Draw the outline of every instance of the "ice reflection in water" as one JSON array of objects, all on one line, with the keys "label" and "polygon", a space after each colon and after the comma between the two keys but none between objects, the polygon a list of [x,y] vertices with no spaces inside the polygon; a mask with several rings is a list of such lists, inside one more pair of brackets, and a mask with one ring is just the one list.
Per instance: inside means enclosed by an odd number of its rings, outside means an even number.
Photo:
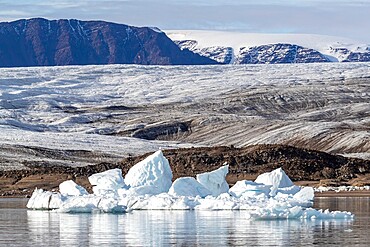
[{"label": "ice reflection in water", "polygon": [[[112,246],[116,245],[135,246],[151,245],[162,246],[174,244],[184,246],[204,245],[233,246],[237,245],[246,246],[269,245],[273,246],[302,245],[308,246],[325,242],[326,235],[333,235],[339,232],[343,233],[347,230],[352,228],[352,221],[301,221],[297,220],[263,221],[246,220],[246,212],[240,211],[136,211],[132,213],[119,215],[111,214],[63,214],[41,211],[27,211],[28,224],[31,241],[40,245],[51,246],[57,243],[61,246]],[[336,241],[332,237],[330,241]]]},{"label": "ice reflection in water", "polygon": [[369,246],[370,240],[370,198],[317,198],[315,204],[319,208],[328,208],[332,210],[347,210],[355,213],[356,217],[353,221],[296,221],[292,220],[268,221],[255,221],[245,219],[245,211],[134,211],[133,213],[117,215],[111,214],[61,214],[45,211],[33,211],[24,209],[26,200],[18,199],[0,199],[0,246],[166,246],[171,245],[194,246],[198,245],[209,246],[327,246]]}]

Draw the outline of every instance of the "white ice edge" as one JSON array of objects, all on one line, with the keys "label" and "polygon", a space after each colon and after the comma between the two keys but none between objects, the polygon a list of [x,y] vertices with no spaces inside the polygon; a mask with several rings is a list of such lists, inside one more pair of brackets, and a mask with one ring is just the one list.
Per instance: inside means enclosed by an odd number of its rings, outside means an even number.
[{"label": "white ice edge", "polygon": [[30,209],[51,210],[62,213],[90,213],[94,212],[115,213],[122,213],[134,210],[246,210],[249,219],[264,219],[268,220],[285,219],[353,219],[354,215],[349,212],[345,212],[313,209],[314,190],[310,187],[300,187],[292,185],[289,178],[281,168],[261,175],[257,182],[243,180],[238,182],[235,186],[225,191],[225,185],[228,166],[226,165],[212,172],[200,174],[196,177],[201,177],[201,181],[197,181],[193,178],[178,178],[172,185],[168,183],[172,178],[172,173],[168,164],[168,160],[164,157],[161,151],[157,151],[130,169],[124,180],[120,169],[115,169],[92,175],[89,180],[93,185],[94,194],[87,194],[83,188],[72,181],[63,182],[60,187],[61,193],[51,192],[36,188],[26,206]]},{"label": "white ice edge", "polygon": [[340,192],[357,191],[365,191],[370,190],[370,186],[340,186],[336,187],[332,186],[320,186],[316,188],[314,188],[315,193],[316,192],[326,192],[331,191]]}]

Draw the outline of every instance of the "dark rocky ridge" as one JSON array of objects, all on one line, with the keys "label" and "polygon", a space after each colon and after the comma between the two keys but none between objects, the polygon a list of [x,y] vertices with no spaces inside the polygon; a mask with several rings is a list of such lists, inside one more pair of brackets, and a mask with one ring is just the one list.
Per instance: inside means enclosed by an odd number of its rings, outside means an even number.
[{"label": "dark rocky ridge", "polygon": [[342,58],[342,62],[369,62],[370,60],[370,51],[368,46],[366,52],[351,51],[346,48],[331,48],[331,50],[335,53],[339,54]]},{"label": "dark rocky ridge", "polygon": [[103,64],[125,64],[170,65],[213,64],[218,63],[213,60],[199,55],[187,50],[180,50],[177,45],[162,32],[146,27],[135,27],[101,21],[55,20],[50,21],[42,18],[36,18],[27,20],[20,20],[12,22],[6,22],[0,23],[0,67],[37,66],[72,65]]},{"label": "dark rocky ridge", "polygon": [[[228,64],[232,63],[237,64],[274,64],[297,63],[309,63],[332,62],[327,56],[314,49],[293,44],[287,44],[281,43],[262,45],[251,47],[242,47],[239,51],[234,51],[233,48],[224,46],[218,46],[199,48],[197,47],[198,43],[196,40],[175,40],[174,42],[183,50],[187,49],[199,54],[217,61],[222,64]],[[330,48],[330,53],[326,55],[332,56],[335,55],[339,57],[339,62],[370,62],[370,50],[369,46],[366,51],[352,51],[345,48]],[[234,55],[236,59],[232,59]]]},{"label": "dark rocky ridge", "polygon": [[[168,150],[164,150],[165,157],[169,160],[175,179],[179,177],[191,176],[216,169],[225,163],[229,163],[229,174],[227,178],[230,185],[239,180],[247,179],[251,180],[260,174],[281,167],[293,181],[316,181],[316,184],[325,185],[342,185],[346,184],[357,185],[370,185],[370,161],[339,156],[316,151],[280,145],[258,145],[243,148],[223,147],[211,147]],[[38,162],[26,164],[29,169],[12,171],[0,171],[0,195],[29,195],[35,187],[49,189],[57,189],[59,184],[65,180],[72,179],[87,188],[91,188],[88,182],[87,177],[95,173],[119,167],[125,175],[131,167],[150,154],[140,156],[127,158],[117,163],[103,163],[81,167],[71,167],[50,165],[44,162]]]},{"label": "dark rocky ridge", "polygon": [[240,49],[237,61],[238,64],[269,64],[292,63],[309,63],[330,62],[324,55],[319,52],[315,50],[292,44],[271,44],[269,45],[264,45],[253,47]]},{"label": "dark rocky ridge", "polygon": [[201,56],[208,57],[222,64],[229,64],[232,62],[233,58],[233,53],[234,51],[232,47],[223,47],[219,46],[207,47],[200,49],[197,48],[197,46],[198,42],[194,40],[185,40],[175,41],[177,40],[173,41],[183,50],[187,49],[201,55]]}]

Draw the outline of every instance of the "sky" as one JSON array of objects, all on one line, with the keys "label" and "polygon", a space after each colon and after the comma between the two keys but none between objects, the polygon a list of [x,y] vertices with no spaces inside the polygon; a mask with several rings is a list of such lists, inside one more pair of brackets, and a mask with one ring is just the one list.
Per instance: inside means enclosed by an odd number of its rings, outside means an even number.
[{"label": "sky", "polygon": [[350,38],[370,44],[370,0],[230,0],[104,0],[0,0],[0,21],[9,21],[26,18],[41,17],[51,19],[104,20],[136,26],[144,26],[157,27],[163,30],[188,29],[239,31],[253,33],[301,33],[330,35]]}]

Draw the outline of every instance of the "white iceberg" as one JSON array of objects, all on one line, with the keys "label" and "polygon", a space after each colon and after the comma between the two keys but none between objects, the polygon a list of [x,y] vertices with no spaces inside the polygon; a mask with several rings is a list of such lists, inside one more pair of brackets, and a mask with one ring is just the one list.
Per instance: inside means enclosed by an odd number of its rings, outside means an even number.
[{"label": "white iceberg", "polygon": [[282,188],[294,186],[293,182],[290,179],[286,174],[281,168],[279,168],[270,172],[264,173],[258,176],[255,181],[257,183],[261,183],[267,185],[271,185],[270,195],[274,197],[277,193],[279,188]]},{"label": "white iceberg", "polygon": [[314,189],[311,187],[304,187],[298,192],[294,194],[293,198],[299,201],[307,202],[311,201],[312,203],[314,199]]},{"label": "white iceberg", "polygon": [[120,205],[119,201],[112,197],[101,197],[93,195],[87,195],[79,197],[70,197],[65,200],[60,206],[57,210],[58,212],[69,213],[90,213],[95,211],[109,213],[122,213],[126,211],[126,207],[124,205]]},{"label": "white iceberg", "polygon": [[72,180],[69,180],[62,182],[59,186],[60,195],[61,194],[64,196],[78,196],[87,195],[88,193],[85,188],[77,184],[73,181]]},{"label": "white iceberg", "polygon": [[228,192],[229,188],[229,186],[226,180],[226,176],[228,172],[228,165],[224,165],[216,170],[209,172],[203,173],[196,176],[198,182],[201,184],[211,192],[213,196],[217,196],[223,193]]},{"label": "white iceberg", "polygon": [[257,195],[262,193],[268,195],[270,192],[271,185],[266,185],[262,183],[258,183],[251,181],[245,180],[241,180],[243,181],[237,181],[235,185],[229,189],[229,193],[235,197],[240,197],[245,193],[251,194],[253,195]]},{"label": "white iceberg", "polygon": [[176,179],[169,190],[169,194],[172,195],[177,196],[181,196],[194,197],[199,196],[204,198],[205,197],[212,194],[212,192],[210,191],[201,184],[195,179],[192,177],[184,177]]},{"label": "white iceberg", "polygon": [[91,185],[93,185],[93,190],[94,194],[99,195],[105,195],[109,193],[115,193],[118,189],[125,188],[127,187],[123,178],[121,169],[116,168],[99,173],[94,174],[88,177],[88,179]]},{"label": "white iceberg", "polygon": [[255,182],[245,180],[239,181],[230,189],[225,179],[228,172],[228,166],[224,166],[216,170],[198,175],[196,180],[191,177],[178,178],[171,184],[172,173],[167,160],[163,156],[162,152],[158,151],[130,169],[124,180],[120,169],[114,169],[92,175],[88,178],[93,187],[94,194],[87,194],[86,190],[72,181],[66,181],[60,184],[60,194],[36,188],[26,207],[33,209],[44,209],[67,213],[76,212],[94,212],[121,213],[133,210],[246,210],[248,217],[254,219],[353,219],[353,214],[346,212],[332,212],[312,209],[314,194],[313,188],[307,187],[301,188],[294,185],[282,169],[277,169],[271,172],[260,175]]},{"label": "white iceberg", "polygon": [[31,197],[27,203],[27,208],[44,210],[43,209],[49,210],[50,209],[56,209],[60,208],[63,199],[60,193],[55,193],[47,191],[45,191],[42,189],[38,189],[36,188],[33,193]]},{"label": "white iceberg", "polygon": [[283,194],[294,194],[298,193],[301,189],[301,187],[300,186],[292,185],[294,186],[279,188],[277,188],[276,194],[280,193]]},{"label": "white iceberg", "polygon": [[132,188],[136,188],[136,192],[140,194],[153,194],[151,195],[159,194],[163,192],[168,192],[172,184],[172,172],[168,161],[163,155],[162,151],[159,150],[142,161],[132,167],[125,176],[125,180],[126,184]]}]

